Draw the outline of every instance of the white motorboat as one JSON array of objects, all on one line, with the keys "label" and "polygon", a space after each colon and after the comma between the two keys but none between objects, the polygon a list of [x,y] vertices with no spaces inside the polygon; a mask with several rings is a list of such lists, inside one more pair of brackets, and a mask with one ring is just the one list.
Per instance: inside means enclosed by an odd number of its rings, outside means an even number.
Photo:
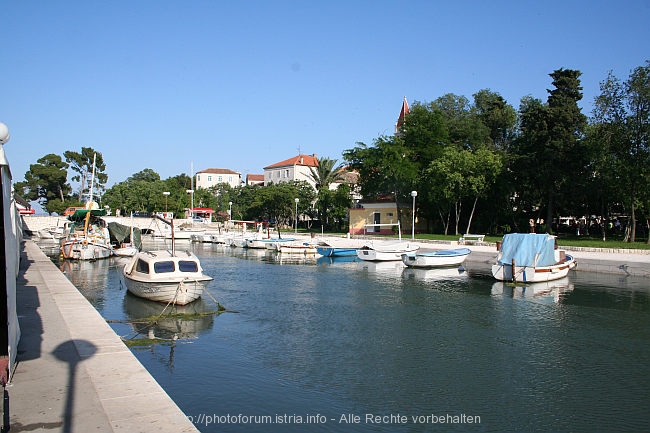
[{"label": "white motorboat", "polygon": [[413,253],[419,249],[419,245],[408,242],[396,241],[398,242],[392,242],[370,243],[357,250],[357,257],[362,260],[367,261],[391,261],[402,260],[402,255],[405,254]]},{"label": "white motorboat", "polygon": [[317,252],[316,246],[308,243],[292,243],[288,244],[278,244],[276,247],[278,252],[285,254],[312,255],[315,255]]},{"label": "white motorboat", "polygon": [[[124,266],[123,275],[126,287],[129,292],[139,297],[155,301],[181,305],[185,305],[201,297],[202,292],[208,282],[214,279],[204,273],[197,256],[189,251],[177,252],[174,248],[173,227],[172,229],[172,249],[139,252]],[[168,224],[173,225],[160,217],[155,216]]]},{"label": "white motorboat", "polygon": [[471,252],[471,250],[467,248],[457,248],[457,249],[411,253],[402,254],[401,258],[404,264],[409,267],[427,268],[438,267],[445,267],[458,266],[464,262]]},{"label": "white motorboat", "polygon": [[518,283],[530,283],[556,280],[567,276],[569,271],[576,267],[577,263],[573,257],[562,250],[557,249],[555,236],[547,234],[523,233],[512,233],[504,235],[497,257],[496,262],[492,267],[492,274],[496,280]]}]

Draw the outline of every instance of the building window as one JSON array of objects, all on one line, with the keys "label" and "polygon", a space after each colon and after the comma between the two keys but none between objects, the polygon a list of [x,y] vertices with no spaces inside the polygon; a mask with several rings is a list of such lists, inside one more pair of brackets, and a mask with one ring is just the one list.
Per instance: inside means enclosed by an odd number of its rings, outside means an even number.
[{"label": "building window", "polygon": [[197,184],[200,180],[200,175],[197,175]]},{"label": "building window", "polygon": [[207,181],[210,182],[212,181],[212,176],[208,176],[208,177]]},{"label": "building window", "polygon": [[392,212],[388,212],[387,215],[387,217],[393,217],[393,213]]},{"label": "building window", "polygon": [[218,181],[219,183],[223,182],[223,178],[222,176],[218,176],[217,182]]}]

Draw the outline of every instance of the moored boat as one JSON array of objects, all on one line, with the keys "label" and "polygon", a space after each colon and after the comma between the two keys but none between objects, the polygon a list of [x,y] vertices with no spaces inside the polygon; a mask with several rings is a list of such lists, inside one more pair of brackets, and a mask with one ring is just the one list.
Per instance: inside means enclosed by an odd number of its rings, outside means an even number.
[{"label": "moored boat", "polygon": [[315,247],[318,254],[322,256],[329,257],[334,257],[357,256],[357,248],[352,247],[348,248],[342,247],[336,247],[330,246],[320,245]]},{"label": "moored boat", "polygon": [[123,268],[123,274],[127,290],[134,295],[154,301],[185,305],[201,297],[202,292],[208,282],[214,279],[204,274],[197,256],[189,251],[156,250],[137,253],[129,263]]},{"label": "moored boat", "polygon": [[496,263],[492,266],[492,274],[498,281],[508,281],[518,283],[530,283],[556,280],[567,276],[569,271],[576,267],[577,263],[574,257],[557,248],[555,236],[547,234],[523,233],[505,234],[496,259]]},{"label": "moored boat", "polygon": [[357,257],[362,260],[367,261],[392,261],[401,260],[402,254],[413,253],[419,249],[419,246],[411,243],[398,241],[399,242],[370,243],[357,250]]},{"label": "moored boat", "polygon": [[288,254],[311,255],[315,255],[317,251],[315,246],[308,243],[304,243],[300,244],[293,243],[291,244],[279,244],[277,247],[279,252],[283,254]]},{"label": "moored boat", "polygon": [[75,213],[68,217],[72,222],[70,232],[65,239],[62,239],[60,248],[63,258],[73,260],[94,260],[108,258],[113,254],[113,248],[110,241],[110,235],[104,220],[98,217],[106,215],[106,209],[92,208],[92,204],[89,204],[89,208],[76,210]]},{"label": "moored boat", "polygon": [[185,305],[201,297],[202,292],[207,284],[214,279],[204,273],[198,257],[190,251],[176,252],[173,223],[158,216],[154,217],[159,219],[172,227],[172,250],[159,250],[139,252],[123,267],[123,277],[127,290],[134,295],[154,301],[169,303],[179,305]]},{"label": "moored boat", "polygon": [[336,257],[357,256],[357,250],[365,245],[364,241],[349,239],[329,238],[329,239],[320,240],[316,248],[319,255],[327,257]]},{"label": "moored boat", "polygon": [[405,265],[409,267],[418,267],[425,268],[458,266],[464,262],[471,252],[467,247],[447,250],[433,251],[406,253],[401,255],[402,260]]}]

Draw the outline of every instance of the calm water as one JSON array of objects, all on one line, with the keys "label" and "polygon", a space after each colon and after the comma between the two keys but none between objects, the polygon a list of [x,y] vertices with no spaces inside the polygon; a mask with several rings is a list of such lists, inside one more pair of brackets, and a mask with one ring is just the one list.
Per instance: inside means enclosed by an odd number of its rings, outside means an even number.
[{"label": "calm water", "polygon": [[[202,432],[396,432],[461,431],[473,432],[648,431],[650,420],[650,279],[579,272],[556,284],[514,289],[494,282],[485,263],[466,263],[467,272],[410,270],[396,263],[371,264],[320,259],[280,260],[276,254],[187,243],[198,254],[207,273],[215,278],[208,290],[223,306],[234,311],[190,321],[166,319],[153,329],[122,322],[161,313],[163,306],[130,296],[120,284],[120,261],[114,259],[91,263],[69,263],[62,266],[69,278],[121,335],[127,338],[151,334],[176,341],[132,348],[138,358]],[[216,306],[208,296],[185,310],[211,310]]]}]

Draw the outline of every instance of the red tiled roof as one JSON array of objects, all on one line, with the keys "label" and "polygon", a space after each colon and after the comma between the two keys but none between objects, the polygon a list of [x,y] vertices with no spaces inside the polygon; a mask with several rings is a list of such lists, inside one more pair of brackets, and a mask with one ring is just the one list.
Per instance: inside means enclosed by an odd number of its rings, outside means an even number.
[{"label": "red tiled roof", "polygon": [[262,183],[265,179],[263,174],[248,174],[246,178],[247,178],[248,181],[262,181]]},{"label": "red tiled roof", "polygon": [[300,165],[307,166],[318,167],[318,160],[316,155],[307,155],[301,154],[296,156],[280,162],[264,167],[264,169],[276,168],[283,167]]},{"label": "red tiled roof", "polygon": [[205,173],[212,174],[241,174],[239,173],[229,169],[219,168],[207,168],[209,169],[202,170],[196,173],[197,174],[201,174]]}]

